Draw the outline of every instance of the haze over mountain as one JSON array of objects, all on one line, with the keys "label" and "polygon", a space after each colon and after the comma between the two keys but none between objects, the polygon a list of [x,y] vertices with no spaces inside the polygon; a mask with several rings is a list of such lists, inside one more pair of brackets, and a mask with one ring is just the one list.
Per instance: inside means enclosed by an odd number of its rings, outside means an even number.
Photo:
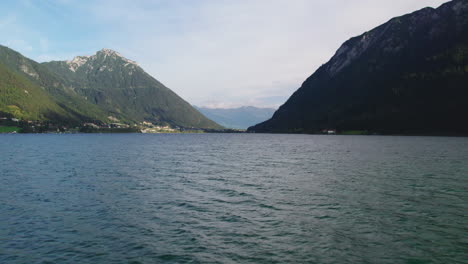
[{"label": "haze over mountain", "polygon": [[365,130],[382,133],[440,133],[467,134],[468,94],[468,0],[454,0],[436,9],[426,8],[410,14],[394,18],[382,25],[357,37],[352,38],[343,44],[329,62],[320,67],[275,113],[272,118],[248,129],[257,132],[287,132],[312,133],[329,128],[341,130]]},{"label": "haze over mountain", "polygon": [[177,126],[187,128],[221,128],[218,124],[206,118],[189,104],[146,72],[134,62],[125,58],[115,51],[104,49],[91,56],[79,56],[70,61],[57,61],[39,64],[4,46],[0,46],[0,70],[5,71],[5,76],[0,82],[1,91],[9,91],[0,95],[0,110],[20,118],[58,121],[63,122],[78,122],[88,120],[97,120],[103,122],[121,122],[131,124],[139,123],[145,121],[163,125]]},{"label": "haze over mountain", "polygon": [[248,127],[271,118],[275,110],[274,108],[259,108],[251,106],[243,106],[245,107],[231,108],[216,108],[200,107],[196,107],[200,112],[210,119],[227,128],[240,129],[247,129]]}]

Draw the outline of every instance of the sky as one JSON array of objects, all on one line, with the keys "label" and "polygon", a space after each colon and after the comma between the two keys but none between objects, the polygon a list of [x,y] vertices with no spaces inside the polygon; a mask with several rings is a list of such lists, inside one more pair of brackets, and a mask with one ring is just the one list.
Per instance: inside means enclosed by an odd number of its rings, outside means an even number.
[{"label": "sky", "polygon": [[217,0],[1,0],[0,5],[0,44],[7,46],[38,62],[57,60],[69,60],[78,55],[91,55],[103,48],[114,49],[129,59],[136,61],[147,72],[192,104],[200,106],[228,108],[241,106],[278,107],[286,101],[316,69],[329,60],[344,41],[370,30],[394,17],[415,11],[424,7],[438,7],[447,0]]}]

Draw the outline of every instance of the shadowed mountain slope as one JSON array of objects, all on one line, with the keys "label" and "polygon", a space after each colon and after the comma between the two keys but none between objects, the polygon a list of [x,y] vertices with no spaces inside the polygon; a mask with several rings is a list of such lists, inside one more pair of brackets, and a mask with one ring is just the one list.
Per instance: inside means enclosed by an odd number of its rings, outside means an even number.
[{"label": "shadowed mountain slope", "polygon": [[366,130],[379,133],[468,134],[468,52],[468,0],[454,0],[436,9],[426,8],[410,14],[394,18],[388,22],[370,31],[346,41],[339,49],[329,62],[320,67],[275,113],[271,119],[248,129],[253,132],[303,133],[314,133],[326,128],[334,128],[342,131],[349,130]]}]

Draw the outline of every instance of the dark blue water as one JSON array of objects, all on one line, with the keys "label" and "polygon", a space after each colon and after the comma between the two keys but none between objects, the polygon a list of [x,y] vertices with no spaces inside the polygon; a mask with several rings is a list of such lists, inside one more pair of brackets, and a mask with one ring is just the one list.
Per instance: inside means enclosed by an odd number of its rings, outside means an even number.
[{"label": "dark blue water", "polygon": [[115,135],[0,135],[0,263],[468,263],[468,138],[286,135],[218,134],[141,135],[137,134]]}]

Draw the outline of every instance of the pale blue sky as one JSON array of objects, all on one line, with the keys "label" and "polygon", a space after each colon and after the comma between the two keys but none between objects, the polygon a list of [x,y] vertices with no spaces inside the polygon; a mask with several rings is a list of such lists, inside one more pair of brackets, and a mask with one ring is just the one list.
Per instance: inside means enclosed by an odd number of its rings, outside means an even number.
[{"label": "pale blue sky", "polygon": [[191,103],[196,105],[230,107],[245,105],[266,106],[277,106],[283,103],[318,67],[329,59],[344,41],[382,24],[391,18],[429,6],[436,7],[447,1],[440,0],[219,0],[16,0],[1,0],[0,5],[0,44],[8,46],[37,61],[62,60],[72,59],[75,55],[90,55],[103,48],[115,49],[126,57],[136,61],[149,73]]}]

